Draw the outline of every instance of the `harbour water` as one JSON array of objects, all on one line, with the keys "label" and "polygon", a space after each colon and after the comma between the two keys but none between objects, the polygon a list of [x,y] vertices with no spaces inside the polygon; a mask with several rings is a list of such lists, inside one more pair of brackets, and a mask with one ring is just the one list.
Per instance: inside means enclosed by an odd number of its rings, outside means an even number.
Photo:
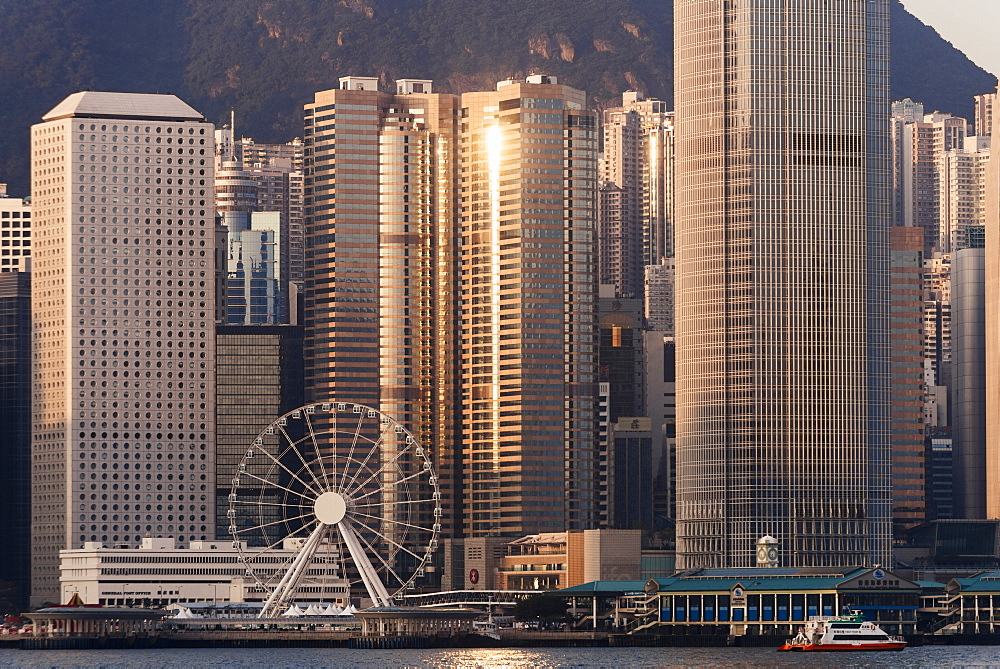
[{"label": "harbour water", "polygon": [[307,667],[356,668],[398,667],[429,668],[445,667],[525,669],[565,668],[569,669],[689,667],[1000,667],[1000,646],[927,646],[898,652],[815,654],[779,653],[772,649],[750,648],[585,648],[405,650],[385,651],[311,648],[281,649],[184,649],[100,651],[0,651],[0,667],[76,667],[173,669],[300,668]]}]

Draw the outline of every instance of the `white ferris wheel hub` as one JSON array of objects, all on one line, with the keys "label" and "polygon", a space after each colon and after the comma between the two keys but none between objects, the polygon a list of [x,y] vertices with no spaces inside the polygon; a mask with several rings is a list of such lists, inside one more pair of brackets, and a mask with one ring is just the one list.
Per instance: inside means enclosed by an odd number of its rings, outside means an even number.
[{"label": "white ferris wheel hub", "polygon": [[318,520],[325,525],[335,525],[344,519],[347,509],[347,503],[345,497],[337,492],[330,491],[323,493],[316,498],[314,505],[314,511]]}]

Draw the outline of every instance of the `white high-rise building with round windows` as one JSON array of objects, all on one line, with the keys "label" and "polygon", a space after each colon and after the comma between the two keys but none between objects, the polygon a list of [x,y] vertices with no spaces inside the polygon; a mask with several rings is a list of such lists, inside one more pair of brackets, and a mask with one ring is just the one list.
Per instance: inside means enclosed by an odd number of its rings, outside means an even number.
[{"label": "white high-rise building with round windows", "polygon": [[201,114],[173,95],[82,92],[68,96],[32,127],[32,188],[35,248],[33,264],[33,435],[32,604],[56,600],[59,595],[59,549],[78,548],[86,542],[135,545],[144,537],[173,537],[179,544],[215,538],[214,517],[214,287],[213,127]]},{"label": "white high-rise building with round windows", "polygon": [[752,567],[757,537],[768,534],[778,539],[778,564],[789,567],[889,564],[891,541],[888,320],[890,188],[888,72],[888,0],[798,0],[781,4],[756,0],[675,0],[676,217],[677,449],[677,567]]}]

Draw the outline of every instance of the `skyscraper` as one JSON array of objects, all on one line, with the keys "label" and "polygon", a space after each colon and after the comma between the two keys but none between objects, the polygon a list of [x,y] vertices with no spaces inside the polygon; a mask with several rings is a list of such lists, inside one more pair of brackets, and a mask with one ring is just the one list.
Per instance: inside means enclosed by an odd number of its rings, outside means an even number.
[{"label": "skyscraper", "polygon": [[674,295],[675,261],[672,257],[664,260],[661,264],[645,266],[644,297],[644,310],[648,328],[652,330],[659,330],[674,335]]},{"label": "skyscraper", "polygon": [[891,296],[892,324],[891,353],[892,467],[894,535],[900,535],[903,531],[926,520],[925,470],[926,466],[924,430],[925,419],[924,348],[924,301],[923,297],[924,243],[923,231],[915,227],[892,226],[890,230]]},{"label": "skyscraper", "polygon": [[597,385],[596,236],[597,124],[595,114],[589,111],[585,92],[557,83],[556,78],[533,74],[525,81],[501,81],[495,91],[467,93],[462,96],[462,343],[461,356],[466,536],[514,535],[590,528],[596,517],[595,470],[595,429]]},{"label": "skyscraper", "polygon": [[[217,328],[216,339],[217,357],[216,392],[218,417],[217,428],[217,457],[215,475],[215,491],[217,503],[217,539],[229,539],[227,514],[230,505],[227,498],[232,491],[232,483],[249,445],[270,423],[285,413],[302,405],[302,327],[289,325],[271,326],[252,325],[240,326],[225,325]],[[259,479],[246,477],[239,490],[244,499],[262,500],[262,496],[275,495],[269,502],[273,505],[260,511],[277,519],[281,514],[281,501],[276,494],[281,488],[257,485],[260,479],[275,480],[274,473],[266,462],[250,465],[248,471]],[[241,526],[260,525],[260,519]]]},{"label": "skyscraper", "polygon": [[675,0],[677,329],[678,350],[677,541],[678,567],[753,565],[754,541],[767,533],[780,539],[780,563],[789,566],[889,563],[891,539],[887,229],[891,211],[888,82],[888,0],[835,2],[806,0],[766,9],[751,0]]},{"label": "skyscraper", "polygon": [[[613,430],[618,423],[629,424],[631,418],[643,416],[645,381],[643,321],[643,305],[641,299],[616,298],[608,285],[602,285],[598,302],[599,334],[599,380],[600,410],[598,437],[598,451],[600,515],[601,527],[632,528],[630,523],[622,524],[622,517],[615,513],[616,473],[624,473],[637,466],[635,462],[627,462],[617,459],[638,452],[633,449],[616,450]],[[652,513],[651,495],[636,502]],[[646,466],[643,474],[651,474]]]},{"label": "skyscraper", "polygon": [[997,92],[992,92],[975,96],[974,131],[977,136],[991,136],[993,129],[993,111],[997,101]]},{"label": "skyscraper", "polygon": [[922,121],[924,117],[924,108],[923,103],[914,101],[908,97],[891,103],[891,122],[893,167],[892,171],[893,175],[892,190],[893,195],[892,218],[892,225],[899,226],[904,224],[904,212],[903,199],[905,190],[903,186],[904,172],[904,158],[906,161],[905,166],[908,171],[913,159],[912,150],[912,137],[905,137],[904,132],[906,125]]},{"label": "skyscraper", "polygon": [[227,228],[227,244],[226,317],[225,322],[230,325],[245,325],[256,324],[277,325],[289,323],[290,299],[288,263],[287,226],[283,226],[283,215],[277,211],[261,212],[228,212],[221,217]]},{"label": "skyscraper", "polygon": [[31,366],[31,276],[28,272],[0,271],[0,445],[0,502],[4,511],[0,527],[7,546],[0,572],[0,580],[14,583],[16,588],[11,598],[21,607],[27,604],[30,591],[31,568]]},{"label": "skyscraper", "polygon": [[338,89],[319,92],[305,110],[304,160],[306,199],[305,310],[305,376],[310,400],[360,402],[376,407],[400,421],[431,450],[442,488],[444,536],[510,536],[591,526],[595,510],[594,480],[597,349],[595,251],[596,124],[583,92],[538,75],[525,82],[504,82],[494,91],[457,96],[433,93],[433,81],[406,79],[397,81],[395,93],[379,92],[376,78],[344,77]]},{"label": "skyscraper", "polygon": [[237,211],[244,212],[277,212],[281,214],[282,230],[282,256],[287,258],[288,280],[300,287],[303,279],[303,167],[304,153],[302,140],[298,138],[283,144],[255,142],[252,138],[233,139],[233,128],[224,127],[215,132],[216,150],[216,205],[219,212]]},{"label": "skyscraper", "polygon": [[[925,115],[921,120],[903,123],[901,130],[900,157],[897,164],[902,173],[898,177],[900,216],[898,221],[901,225],[922,227],[925,233],[925,250],[928,255],[934,250],[948,251],[949,238],[942,226],[942,197],[947,198],[948,177],[946,173],[947,157],[950,152],[963,149],[966,137],[967,123],[965,119],[942,113],[937,112]],[[896,116],[897,127],[903,117]]]},{"label": "skyscraper", "polygon": [[985,285],[984,289],[986,346],[986,407],[987,411],[986,430],[986,513],[988,518],[1000,518],[1000,148],[997,153],[992,153],[985,170],[985,211],[984,215],[985,237]]},{"label": "skyscraper", "polygon": [[643,288],[643,266],[656,265],[673,256],[673,148],[674,141],[673,114],[667,110],[667,103],[660,100],[646,100],[636,91],[628,91],[623,94],[622,106],[605,110],[603,114],[604,153],[600,177],[601,187],[599,209],[599,260],[600,282],[614,284],[618,297],[641,297]]},{"label": "skyscraper", "polygon": [[305,109],[304,157],[306,222],[305,281],[305,368],[307,401],[357,402],[378,408],[406,426],[431,452],[444,493],[442,527],[446,537],[461,520],[460,499],[453,494],[459,474],[457,423],[459,375],[457,366],[458,318],[458,149],[461,117],[458,96],[434,93],[431,80],[397,80],[396,94],[379,91],[375,77],[343,77],[340,88],[318,92]]},{"label": "skyscraper", "polygon": [[960,249],[952,256],[952,376],[950,389],[953,444],[953,460],[955,517],[969,519],[987,518],[987,402],[986,359],[987,341],[986,318],[986,251],[982,248]]},{"label": "skyscraper", "polygon": [[951,383],[952,376],[951,369],[951,254],[935,254],[936,257],[925,258],[924,265],[924,376],[929,395],[925,398],[925,421],[928,426],[944,427],[949,425],[947,402],[947,388]]},{"label": "skyscraper", "polygon": [[284,144],[258,143],[249,138],[242,138],[237,144],[245,169],[257,183],[257,212],[281,212],[287,229],[287,241],[283,243],[288,257],[288,280],[301,286],[303,278],[303,255],[304,251],[303,234],[303,146],[300,138]]},{"label": "skyscraper", "polygon": [[147,534],[174,537],[179,543],[215,537],[214,471],[215,467],[213,126],[198,112],[173,95],[89,92],[71,94],[32,127],[32,180],[34,245],[32,307],[34,319],[32,424],[33,550],[32,602],[36,604],[58,597],[58,551],[88,542],[134,543]]},{"label": "skyscraper", "polygon": [[938,248],[944,252],[952,252],[966,248],[984,248],[986,168],[990,155],[991,137],[966,136],[961,146],[948,151],[941,157],[938,184],[939,220]]}]

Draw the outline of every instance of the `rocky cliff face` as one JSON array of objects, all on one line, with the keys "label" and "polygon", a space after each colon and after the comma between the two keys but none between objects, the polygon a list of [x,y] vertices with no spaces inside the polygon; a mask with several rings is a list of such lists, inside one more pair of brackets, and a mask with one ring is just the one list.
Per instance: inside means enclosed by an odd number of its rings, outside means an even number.
[{"label": "rocky cliff face", "polygon": [[[544,71],[589,92],[597,106],[612,105],[627,88],[670,100],[672,83],[672,2],[668,0],[273,0],[117,0],[75,0],[71,3],[46,0],[0,0],[0,181],[10,181],[12,194],[28,192],[28,127],[69,92],[85,89],[175,92],[219,124],[235,109],[239,132],[264,141],[284,141],[300,133],[301,105],[317,90],[333,87],[346,74],[377,76],[387,84],[400,77],[433,78],[438,91],[453,92],[491,88],[499,79]],[[971,115],[971,95],[991,90],[997,82],[893,1],[893,97],[908,96],[926,103],[926,107]]]}]

